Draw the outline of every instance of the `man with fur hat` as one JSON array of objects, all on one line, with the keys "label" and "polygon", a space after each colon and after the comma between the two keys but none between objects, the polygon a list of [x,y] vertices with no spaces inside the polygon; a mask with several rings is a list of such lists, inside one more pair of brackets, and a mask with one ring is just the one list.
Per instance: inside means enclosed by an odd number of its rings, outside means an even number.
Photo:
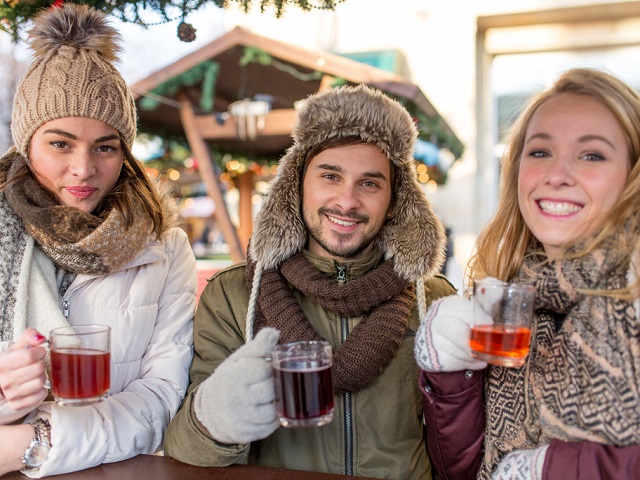
[{"label": "man with fur hat", "polygon": [[[409,114],[400,104],[376,90],[362,85],[340,87],[308,97],[292,134],[294,142],[280,162],[278,174],[257,217],[246,263],[227,268],[213,277],[202,294],[196,315],[194,337],[195,354],[187,398],[166,432],[165,453],[189,464],[219,466],[241,463],[370,477],[423,479],[432,478],[423,435],[421,396],[417,382],[419,370],[413,357],[414,333],[430,302],[455,291],[445,278],[436,274],[444,258],[445,233],[417,181],[412,152],[418,133]],[[333,379],[336,393],[334,419],[330,424],[315,428],[280,428],[276,414],[271,364],[265,360],[276,343],[324,339],[332,344],[334,352]]]}]

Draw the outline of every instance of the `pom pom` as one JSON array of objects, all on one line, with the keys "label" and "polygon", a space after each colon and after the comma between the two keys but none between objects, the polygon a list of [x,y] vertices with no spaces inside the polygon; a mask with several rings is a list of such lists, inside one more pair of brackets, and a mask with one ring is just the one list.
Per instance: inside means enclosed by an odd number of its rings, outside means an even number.
[{"label": "pom pom", "polygon": [[118,56],[122,49],[120,45],[121,37],[117,30],[110,26],[104,13],[100,11],[90,8],[86,5],[81,5],[65,3],[61,7],[44,11],[36,16],[33,27],[30,32],[31,47],[36,57],[43,57],[51,51],[56,51],[62,46],[70,46],[77,49],[86,49],[95,51],[111,62],[118,60]]}]

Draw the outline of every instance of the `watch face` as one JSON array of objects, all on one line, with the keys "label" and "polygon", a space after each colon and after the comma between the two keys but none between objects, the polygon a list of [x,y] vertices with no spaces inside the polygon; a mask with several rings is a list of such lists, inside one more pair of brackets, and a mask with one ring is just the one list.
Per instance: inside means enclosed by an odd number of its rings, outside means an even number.
[{"label": "watch face", "polygon": [[26,464],[28,467],[35,468],[41,466],[47,458],[50,450],[50,446],[44,442],[40,441],[34,443],[25,456]]}]

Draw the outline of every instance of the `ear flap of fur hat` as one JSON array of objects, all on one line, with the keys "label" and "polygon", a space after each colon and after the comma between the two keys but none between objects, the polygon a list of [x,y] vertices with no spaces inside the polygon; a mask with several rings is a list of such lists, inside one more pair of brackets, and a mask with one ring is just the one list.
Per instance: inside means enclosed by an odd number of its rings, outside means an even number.
[{"label": "ear flap of fur hat", "polygon": [[68,117],[87,117],[103,121],[117,129],[129,147],[133,144],[137,129],[135,104],[124,79],[113,64],[121,50],[119,32],[109,25],[105,13],[86,6],[68,2],[61,7],[45,10],[37,16],[30,34],[31,47],[34,53],[33,60],[17,87],[12,115],[11,131],[17,151],[25,155],[32,135],[43,124],[54,119]]},{"label": "ear flap of fur hat", "polygon": [[444,228],[434,212],[417,179],[413,153],[418,132],[411,117],[404,107],[381,92],[365,85],[339,87],[309,96],[299,114],[298,121],[292,133],[294,142],[280,161],[277,175],[256,219],[250,247],[250,256],[266,268],[273,268],[303,248],[307,241],[307,230],[302,217],[301,182],[305,156],[312,147],[331,138],[357,136],[365,142],[377,145],[395,166],[395,204],[392,218],[387,221],[377,241],[378,246],[384,251],[387,259],[393,259],[397,273],[411,282],[435,274],[444,260],[445,236]]}]

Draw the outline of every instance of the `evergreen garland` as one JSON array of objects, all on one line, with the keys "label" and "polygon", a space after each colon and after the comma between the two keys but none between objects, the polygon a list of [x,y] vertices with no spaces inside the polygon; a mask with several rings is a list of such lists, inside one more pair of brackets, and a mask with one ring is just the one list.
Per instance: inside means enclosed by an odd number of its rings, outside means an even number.
[{"label": "evergreen garland", "polygon": [[140,101],[140,107],[145,110],[152,110],[156,108],[160,102],[159,98],[170,96],[176,93],[182,88],[186,86],[191,86],[201,82],[202,94],[200,100],[200,108],[202,112],[209,113],[213,111],[216,80],[219,69],[219,63],[210,60],[206,60],[186,71],[173,77],[157,86],[151,90],[150,95],[142,97]]},{"label": "evergreen garland", "polygon": [[[111,0],[83,0],[72,3],[87,4],[114,16],[124,22],[133,23],[146,27],[182,19],[181,26],[187,29],[191,28],[188,35],[179,37],[185,41],[191,41],[195,36],[195,29],[184,22],[186,16],[209,4],[213,4],[221,8],[226,8],[233,4],[240,4],[246,13],[253,4],[259,4],[262,13],[268,7],[274,5],[276,12],[276,17],[280,18],[289,4],[293,5],[308,11],[315,9],[335,10],[336,5],[346,0],[141,0],[133,1]],[[58,6],[68,0],[0,0],[0,28],[10,34],[14,41],[18,41],[23,31],[28,29],[30,20],[42,9]],[[153,13],[157,21],[142,20],[148,18]]]},{"label": "evergreen garland", "polygon": [[441,148],[447,148],[454,156],[456,160],[461,158],[464,152],[464,144],[460,141],[442,125],[440,117],[432,117],[426,114],[425,112],[418,108],[416,104],[402,97],[386,93],[391,97],[397,100],[406,108],[416,121],[416,126],[419,132],[419,138],[430,142]]},{"label": "evergreen garland", "polygon": [[257,47],[244,47],[243,54],[239,62],[239,66],[245,66],[250,63],[256,63],[265,66],[271,66],[292,76],[302,81],[319,80],[323,77],[323,73],[317,70],[309,73],[303,73],[288,65],[281,62],[274,58],[267,52]]}]

